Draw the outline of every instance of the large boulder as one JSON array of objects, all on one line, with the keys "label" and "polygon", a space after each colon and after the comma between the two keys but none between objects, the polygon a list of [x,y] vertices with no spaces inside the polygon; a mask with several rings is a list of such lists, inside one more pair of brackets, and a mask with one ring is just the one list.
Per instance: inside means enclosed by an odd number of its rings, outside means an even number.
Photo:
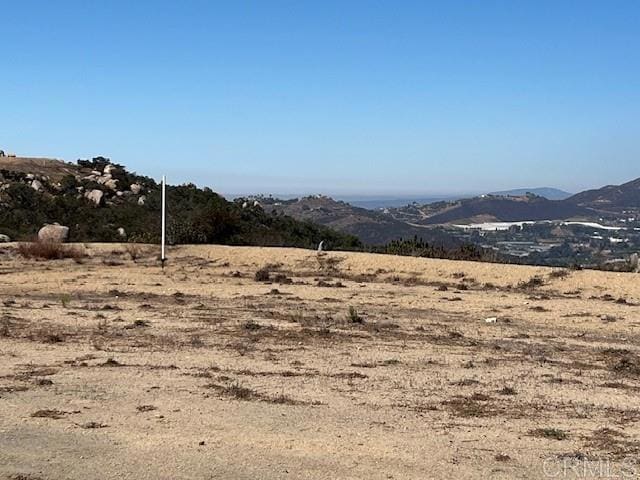
[{"label": "large boulder", "polygon": [[145,204],[146,200],[146,196],[143,195],[139,197],[137,203],[142,206]]},{"label": "large boulder", "polygon": [[130,189],[133,194],[138,195],[142,190],[142,186],[136,183],[130,185]]},{"label": "large boulder", "polygon": [[101,176],[96,179],[97,183],[102,184],[102,185],[105,184],[112,179],[112,178],[111,174],[106,174],[102,176]]},{"label": "large boulder", "polygon": [[104,193],[100,190],[98,189],[95,189],[85,192],[84,197],[93,202],[97,205],[101,204]]},{"label": "large boulder", "polygon": [[35,179],[31,181],[31,186],[34,190],[38,191],[42,190],[43,186],[41,182],[39,180]]},{"label": "large boulder", "polygon": [[105,187],[106,187],[112,190],[116,190],[117,188],[117,184],[118,180],[116,179],[110,179],[104,183]]},{"label": "large boulder", "polygon": [[0,234],[0,243],[7,243],[11,241],[11,239],[8,235],[2,234]]},{"label": "large boulder", "polygon": [[39,230],[38,235],[38,240],[42,242],[54,242],[61,243],[67,241],[69,234],[69,227],[58,225],[60,224],[54,224],[52,225],[46,225]]}]

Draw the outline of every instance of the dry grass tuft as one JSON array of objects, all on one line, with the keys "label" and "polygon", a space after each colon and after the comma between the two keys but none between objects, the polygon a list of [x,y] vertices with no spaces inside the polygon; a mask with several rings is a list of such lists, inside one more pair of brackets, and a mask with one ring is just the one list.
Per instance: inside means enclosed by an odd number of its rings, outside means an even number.
[{"label": "dry grass tuft", "polygon": [[[220,395],[243,401],[255,401],[285,405],[300,405],[305,403],[297,401],[283,394],[281,394],[274,396],[267,395],[243,386],[237,381],[227,385],[210,384],[205,387],[216,390]],[[314,402],[315,405],[320,403]]]},{"label": "dry grass tuft", "polygon": [[135,262],[144,252],[144,248],[139,245],[134,243],[130,243],[125,246],[126,253],[127,252],[128,253],[131,259],[131,260]]},{"label": "dry grass tuft", "polygon": [[49,409],[42,409],[44,410],[39,410],[31,414],[31,417],[38,418],[42,418],[61,419],[67,413],[59,410]]},{"label": "dry grass tuft", "polygon": [[569,436],[567,432],[563,430],[555,428],[539,428],[530,431],[529,434],[535,437],[551,439],[558,440],[566,440]]},{"label": "dry grass tuft", "polygon": [[519,289],[527,290],[531,290],[542,286],[545,284],[544,279],[537,275],[532,277],[529,280],[521,282],[517,285]]}]

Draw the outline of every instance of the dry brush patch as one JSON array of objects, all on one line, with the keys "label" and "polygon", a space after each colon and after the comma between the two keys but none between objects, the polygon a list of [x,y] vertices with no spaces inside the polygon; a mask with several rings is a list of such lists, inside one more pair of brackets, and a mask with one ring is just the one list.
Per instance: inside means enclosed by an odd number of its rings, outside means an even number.
[{"label": "dry brush patch", "polygon": [[43,241],[35,241],[31,242],[19,243],[17,247],[18,254],[27,259],[46,260],[53,260],[72,259],[79,262],[88,255],[82,247],[64,244],[59,242]]}]

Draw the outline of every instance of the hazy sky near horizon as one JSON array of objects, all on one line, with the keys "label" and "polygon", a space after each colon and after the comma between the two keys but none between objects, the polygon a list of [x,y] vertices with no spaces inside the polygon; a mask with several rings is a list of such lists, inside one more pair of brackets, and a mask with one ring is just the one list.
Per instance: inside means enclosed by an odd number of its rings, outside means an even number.
[{"label": "hazy sky near horizon", "polygon": [[543,0],[527,1],[230,1],[22,1],[3,1],[0,52],[0,148],[26,156],[51,156],[71,161],[103,155],[138,172],[156,177],[165,172],[173,183],[191,181],[224,193],[295,192],[398,194],[478,192],[520,187],[554,186],[572,191],[640,178],[640,1]]}]

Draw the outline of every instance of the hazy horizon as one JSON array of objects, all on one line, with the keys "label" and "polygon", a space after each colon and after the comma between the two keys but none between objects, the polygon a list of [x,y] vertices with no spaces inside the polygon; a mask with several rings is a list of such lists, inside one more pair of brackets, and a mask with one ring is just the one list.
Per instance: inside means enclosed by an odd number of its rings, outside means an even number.
[{"label": "hazy horizon", "polygon": [[640,3],[630,1],[606,2],[404,2],[391,4],[364,2],[289,3],[285,2],[114,2],[102,3],[28,1],[7,3],[3,10],[3,24],[0,133],[0,149],[28,156],[52,156],[70,161],[102,155],[143,174],[158,177],[165,173],[173,183],[191,182],[223,192],[321,193],[331,195],[440,196],[546,186],[574,192],[639,178],[640,62]]}]

